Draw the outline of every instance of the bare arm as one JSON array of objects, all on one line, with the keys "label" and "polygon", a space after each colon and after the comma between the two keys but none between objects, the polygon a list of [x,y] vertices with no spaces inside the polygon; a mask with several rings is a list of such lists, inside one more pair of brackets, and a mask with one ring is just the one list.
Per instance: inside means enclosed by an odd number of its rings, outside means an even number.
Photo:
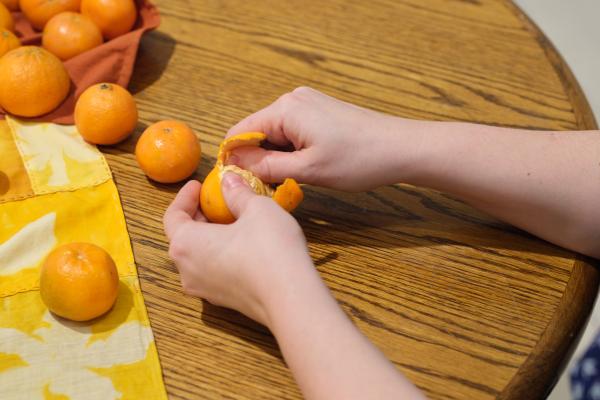
[{"label": "bare arm", "polygon": [[[368,190],[386,184],[405,182],[445,191],[497,217],[553,242],[591,256],[600,257],[600,132],[543,133],[466,124],[415,121],[386,116],[339,101],[310,89],[300,88],[234,126],[229,134],[263,130],[274,145],[295,146],[296,152],[282,152],[255,148],[236,151],[236,162],[271,182],[293,177],[300,181],[350,191]],[[285,358],[305,396],[310,399],[364,399],[387,398],[420,399],[424,396],[362,335],[341,310],[319,277],[310,260],[303,235],[297,223],[270,200],[256,196],[238,180],[223,184],[224,197],[238,221],[226,226],[207,223],[197,205],[199,184],[192,182],[183,188],[165,215],[165,228],[171,242],[170,253],[180,271],[184,288],[188,293],[205,298],[216,304],[235,309],[268,326],[277,338]]]},{"label": "bare arm", "polygon": [[[417,185],[426,186],[455,195],[470,204],[500,219],[556,244],[596,258],[600,258],[600,131],[564,132],[541,132],[501,128],[462,123],[412,122],[415,126],[412,134],[420,138],[414,141],[417,146],[413,151],[418,155],[406,170],[404,162],[396,160],[397,180]],[[396,133],[406,126],[406,120],[396,119],[394,123]],[[401,147],[400,136],[395,134],[396,146]]]},{"label": "bare arm", "polygon": [[426,399],[419,390],[399,372],[371,342],[357,329],[340,308],[311,266],[314,273],[291,277],[294,282],[293,288],[280,296],[273,310],[270,325],[288,364],[305,397],[309,399]]},{"label": "bare arm", "polygon": [[294,177],[303,182],[351,191],[368,190],[382,185],[402,182],[429,187],[452,194],[498,218],[554,243],[593,257],[600,257],[600,131],[564,132],[545,132],[510,129],[464,123],[417,121],[387,116],[340,101],[308,88],[300,88],[283,96],[273,104],[240,122],[230,133],[238,133],[245,130],[264,130],[274,144],[293,144],[298,151],[291,153],[252,150],[239,153],[239,162],[266,179],[276,181],[287,176]]},{"label": "bare arm", "polygon": [[255,194],[233,174],[228,174],[223,185],[223,193],[233,214],[239,219],[231,225],[208,224],[198,207],[199,183],[192,181],[183,187],[165,214],[165,229],[170,241],[169,253],[179,268],[183,287],[187,293],[204,298],[214,304],[233,308],[269,327],[275,336],[286,360],[306,399],[417,399],[425,398],[348,319],[322,281],[309,256],[304,236],[295,220],[272,200]]}]

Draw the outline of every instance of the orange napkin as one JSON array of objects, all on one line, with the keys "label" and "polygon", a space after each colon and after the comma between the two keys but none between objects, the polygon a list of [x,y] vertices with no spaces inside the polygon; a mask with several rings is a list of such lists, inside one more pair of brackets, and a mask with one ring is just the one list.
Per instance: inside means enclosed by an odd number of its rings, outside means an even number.
[{"label": "orange napkin", "polygon": [[[156,7],[146,0],[137,0],[138,18],[132,31],[106,42],[98,47],[83,53],[64,62],[72,81],[71,90],[66,100],[55,110],[48,114],[34,119],[36,121],[50,122],[62,124],[73,124],[73,113],[76,100],[85,89],[94,84],[102,82],[111,82],[127,87],[131,77],[137,52],[142,34],[159,26],[160,22],[160,16]],[[13,16],[15,20],[15,30],[24,45],[41,45],[41,33],[34,31],[30,24],[20,12],[15,12]],[[0,107],[0,120],[5,115],[4,111]]]}]

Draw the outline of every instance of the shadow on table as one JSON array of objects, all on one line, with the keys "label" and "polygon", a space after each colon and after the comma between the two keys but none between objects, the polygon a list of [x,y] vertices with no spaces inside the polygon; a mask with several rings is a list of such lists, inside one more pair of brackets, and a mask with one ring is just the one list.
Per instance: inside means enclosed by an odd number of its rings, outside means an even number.
[{"label": "shadow on table", "polygon": [[284,363],[283,357],[275,339],[269,330],[264,326],[248,318],[239,312],[229,309],[213,305],[205,300],[202,300],[203,305],[202,320],[207,326],[220,330],[227,334],[235,336],[243,340],[252,346],[259,348],[264,352]]},{"label": "shadow on table", "polygon": [[[537,238],[521,230],[499,221],[443,193],[407,185],[393,185],[362,193],[348,193],[304,185],[305,199],[294,214],[303,229],[309,243],[337,245],[347,247],[379,248],[384,249],[422,247],[451,246],[467,247],[488,252],[503,250],[542,254],[557,257],[572,258],[572,253]],[[140,135],[148,126],[141,122],[132,136],[116,147],[103,147],[101,151],[111,154],[134,154],[135,146]],[[200,165],[190,179],[203,180],[214,166],[216,159],[203,154]],[[161,192],[173,194],[179,191],[187,180],[176,184],[161,184],[148,179],[149,183]]]},{"label": "shadow on table", "polygon": [[141,135],[147,128],[148,124],[138,121],[138,122],[134,131],[128,138],[121,142],[115,145],[97,145],[102,153],[120,155],[126,154],[130,154],[134,155],[135,151],[135,147],[138,140]]},{"label": "shadow on table", "polygon": [[[283,363],[285,362],[275,339],[269,330],[264,326],[250,319],[237,311],[213,305],[205,300],[202,300],[202,307],[201,320],[208,326],[212,328],[221,330],[227,334],[235,336],[243,340],[247,343],[278,359]],[[315,260],[315,265],[318,267],[338,258],[338,252],[332,252],[324,256]]]},{"label": "shadow on table", "polygon": [[152,31],[142,36],[131,81],[129,85],[131,92],[135,94],[144,90],[151,85],[161,77],[171,58],[176,45],[176,41],[166,33],[158,31]]},{"label": "shadow on table", "polygon": [[[174,51],[176,45],[176,41],[168,35],[159,31],[151,31],[142,37],[136,60],[134,71],[128,89],[134,94],[141,92],[158,80],[162,75],[168,65]],[[120,155],[129,154],[134,157],[135,146],[140,136],[148,126],[146,123],[138,122],[134,133],[124,141],[114,146],[98,146],[103,153],[109,154]]]},{"label": "shadow on table", "polygon": [[347,193],[320,188],[304,186],[305,199],[295,214],[304,231],[309,243],[337,245],[346,247],[387,248],[452,246],[463,246],[478,249],[502,249],[572,258],[571,253],[548,243],[521,230],[499,221],[445,194],[426,189],[403,185],[394,185],[363,193]]}]

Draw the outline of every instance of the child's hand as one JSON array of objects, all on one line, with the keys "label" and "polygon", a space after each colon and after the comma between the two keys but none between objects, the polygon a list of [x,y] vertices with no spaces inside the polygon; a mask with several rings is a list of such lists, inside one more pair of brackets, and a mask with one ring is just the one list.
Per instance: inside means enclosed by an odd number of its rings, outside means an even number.
[{"label": "child's hand", "polygon": [[241,148],[236,150],[230,162],[252,171],[267,182],[280,182],[289,176],[300,182],[350,191],[360,191],[398,182],[400,170],[406,169],[397,167],[397,159],[410,157],[414,152],[407,151],[408,155],[403,157],[399,152],[418,142],[418,135],[409,139],[407,135],[415,133],[415,126],[418,122],[391,117],[343,102],[309,88],[300,88],[284,95],[267,107],[246,118],[230,129],[228,136],[250,131],[259,131],[267,134],[269,142],[277,146],[294,146],[295,152],[270,151],[259,148]]},{"label": "child's hand", "polygon": [[164,220],[165,231],[170,241],[169,254],[179,269],[183,288],[186,293],[203,298],[214,304],[234,309],[269,327],[269,312],[276,304],[280,295],[284,295],[299,274],[310,273],[314,268],[308,252],[304,236],[296,221],[270,198],[256,195],[239,176],[229,173],[224,176],[222,188],[225,199],[231,211],[238,220],[233,224],[223,225],[208,223],[198,208],[198,201],[201,184],[196,181],[190,181],[183,187],[165,213]]}]

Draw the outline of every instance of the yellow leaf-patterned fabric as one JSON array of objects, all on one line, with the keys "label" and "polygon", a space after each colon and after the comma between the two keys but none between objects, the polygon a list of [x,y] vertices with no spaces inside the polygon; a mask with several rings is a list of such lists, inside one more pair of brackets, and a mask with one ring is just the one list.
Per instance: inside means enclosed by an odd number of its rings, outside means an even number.
[{"label": "yellow leaf-patterned fabric", "polygon": [[84,141],[74,126],[69,126],[46,123],[21,122],[15,119],[7,118],[8,124],[13,135],[14,141],[20,152],[30,179],[33,191],[36,195],[61,191],[74,190],[84,187],[96,185],[111,179],[110,171],[102,154],[92,145]]},{"label": "yellow leaf-patterned fabric", "polygon": [[[140,288],[132,251],[117,190],[104,157],[95,147],[84,142],[73,126],[27,123],[10,118],[0,122],[0,399],[166,399],[158,355]],[[87,242],[96,244],[108,251],[117,265],[120,279],[118,301],[107,314],[89,322],[72,322],[56,316],[47,310],[39,294],[39,269],[47,254],[56,246],[71,242]]]},{"label": "yellow leaf-patterned fabric", "polygon": [[22,159],[18,151],[11,132],[8,125],[5,121],[0,121],[0,202],[19,199],[33,196],[33,190]]}]

